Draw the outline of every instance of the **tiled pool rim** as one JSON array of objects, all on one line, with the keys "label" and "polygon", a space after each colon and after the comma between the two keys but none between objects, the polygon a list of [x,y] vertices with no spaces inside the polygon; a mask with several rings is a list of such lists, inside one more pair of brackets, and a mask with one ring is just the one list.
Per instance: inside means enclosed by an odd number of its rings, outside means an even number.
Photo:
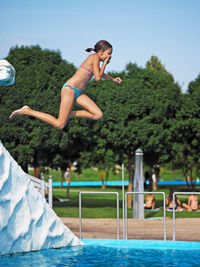
[{"label": "tiled pool rim", "polygon": [[120,239],[122,240],[110,239],[81,239],[82,242],[87,246],[94,246],[113,247],[126,248],[147,249],[172,249],[193,250],[200,250],[200,242],[180,241],[175,241],[145,240],[126,240]]}]

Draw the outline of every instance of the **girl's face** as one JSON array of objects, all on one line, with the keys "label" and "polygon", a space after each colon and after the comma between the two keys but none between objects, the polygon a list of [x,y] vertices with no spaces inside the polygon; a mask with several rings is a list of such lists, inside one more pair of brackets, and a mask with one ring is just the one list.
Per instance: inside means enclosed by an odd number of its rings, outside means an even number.
[{"label": "girl's face", "polygon": [[112,48],[108,48],[107,50],[103,51],[102,50],[99,52],[99,56],[101,61],[105,61],[109,56],[111,59],[112,52]]}]

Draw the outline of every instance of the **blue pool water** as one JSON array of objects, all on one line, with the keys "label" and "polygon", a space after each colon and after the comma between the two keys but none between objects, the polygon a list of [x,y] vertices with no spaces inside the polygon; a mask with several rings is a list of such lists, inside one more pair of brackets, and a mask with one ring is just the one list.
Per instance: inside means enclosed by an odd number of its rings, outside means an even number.
[{"label": "blue pool water", "polygon": [[38,266],[45,267],[50,266],[54,267],[61,266],[71,267],[84,266],[107,266],[111,267],[118,266],[120,267],[125,266],[181,266],[200,266],[200,243],[194,242],[175,242],[169,241],[127,240],[106,240],[84,239],[83,238],[84,246],[76,247],[68,247],[60,249],[53,249],[12,255],[0,256],[0,266],[13,266],[17,267]]}]

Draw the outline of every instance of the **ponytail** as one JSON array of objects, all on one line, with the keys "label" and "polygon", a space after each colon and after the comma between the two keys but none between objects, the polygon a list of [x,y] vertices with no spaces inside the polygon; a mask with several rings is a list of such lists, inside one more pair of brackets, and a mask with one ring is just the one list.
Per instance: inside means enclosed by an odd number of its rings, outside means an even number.
[{"label": "ponytail", "polygon": [[102,40],[98,41],[95,45],[94,48],[89,48],[85,49],[86,52],[90,52],[93,51],[97,53],[98,51],[103,50],[101,51],[105,51],[109,48],[112,48],[112,46],[108,41],[104,40]]},{"label": "ponytail", "polygon": [[95,51],[94,50],[94,48],[88,48],[84,50],[87,52]]}]

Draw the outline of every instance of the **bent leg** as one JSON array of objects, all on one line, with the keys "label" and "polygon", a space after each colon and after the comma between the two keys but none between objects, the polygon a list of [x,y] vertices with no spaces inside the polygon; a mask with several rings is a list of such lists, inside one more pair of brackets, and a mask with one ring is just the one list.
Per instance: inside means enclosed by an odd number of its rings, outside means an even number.
[{"label": "bent leg", "polygon": [[182,205],[184,209],[184,210],[188,211],[192,211],[192,210],[189,205],[188,205],[185,203],[183,203]]},{"label": "bent leg", "polygon": [[51,115],[46,113],[33,110],[27,106],[25,106],[22,108],[13,112],[10,116],[10,118],[17,115],[27,115],[35,117],[57,128],[62,129],[63,129],[66,124],[68,118],[74,101],[74,91],[67,87],[64,87],[61,92],[61,100],[59,113],[59,117],[57,118],[56,118]]},{"label": "bent leg", "polygon": [[103,117],[103,113],[95,103],[86,95],[85,94],[81,94],[77,99],[76,102],[78,105],[84,108],[84,110],[73,111],[70,113],[70,117],[74,117],[87,118],[95,120],[97,120]]}]

